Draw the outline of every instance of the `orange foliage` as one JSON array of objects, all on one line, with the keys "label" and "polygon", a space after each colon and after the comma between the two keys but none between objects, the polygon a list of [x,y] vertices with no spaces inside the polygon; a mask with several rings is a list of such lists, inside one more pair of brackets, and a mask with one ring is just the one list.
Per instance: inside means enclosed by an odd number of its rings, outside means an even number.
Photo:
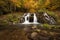
[{"label": "orange foliage", "polygon": [[44,5],[46,6],[50,4],[51,3],[50,0],[46,0],[45,4]]},{"label": "orange foliage", "polygon": [[37,2],[33,0],[25,0],[24,5],[24,7],[29,9],[30,8],[36,8],[36,7],[38,3],[39,2]]},{"label": "orange foliage", "polygon": [[35,0],[25,0],[24,2],[24,6],[26,9],[30,9],[30,12],[35,12],[35,9],[39,8],[38,7],[38,2]]},{"label": "orange foliage", "polygon": [[20,7],[21,3],[20,0],[10,0],[16,5],[14,6]]}]

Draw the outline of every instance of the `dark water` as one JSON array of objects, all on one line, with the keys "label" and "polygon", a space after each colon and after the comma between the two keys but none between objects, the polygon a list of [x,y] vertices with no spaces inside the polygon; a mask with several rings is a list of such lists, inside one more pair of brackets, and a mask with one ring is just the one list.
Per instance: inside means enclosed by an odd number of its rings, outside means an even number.
[{"label": "dark water", "polygon": [[[0,38],[1,36],[1,35],[6,34],[9,32],[5,33],[4,34],[5,30],[11,32],[11,33],[15,31],[13,30],[20,29],[22,30],[25,31],[26,34],[24,35],[26,35],[28,39],[33,40],[60,40],[60,29],[55,29],[57,28],[53,29],[54,28],[50,29],[43,27],[43,25],[41,24],[31,24],[27,25],[21,24],[17,24],[13,25],[0,25],[0,32],[3,32],[3,34],[0,33]],[[37,32],[38,33],[36,37],[32,38],[31,39],[31,35],[33,32]],[[42,30],[40,32],[36,30],[37,29]],[[28,28],[27,31],[25,30],[24,29],[24,28]],[[33,29],[32,27],[37,27]],[[51,31],[53,34],[53,35],[50,33]],[[2,38],[0,39],[0,40],[4,39]],[[55,25],[50,25],[53,26]],[[9,38],[8,40],[10,40]],[[16,40],[18,40],[17,38]],[[46,33],[45,34],[45,32],[46,32]],[[29,35],[28,36],[28,34],[29,34]],[[12,39],[11,38],[11,40],[12,40]]]},{"label": "dark water", "polygon": [[[53,27],[50,29],[45,27],[41,24],[27,24],[29,25],[25,24],[18,24],[12,25],[14,24],[10,25],[0,25],[0,31],[6,29],[11,29],[18,28],[22,29],[26,27],[30,27],[28,28],[36,26],[38,28],[42,30],[46,30],[49,31],[47,30],[51,31],[60,32],[60,27],[58,24],[57,26],[59,26],[59,27],[55,28]],[[51,26],[55,26],[56,25],[51,25]]]}]

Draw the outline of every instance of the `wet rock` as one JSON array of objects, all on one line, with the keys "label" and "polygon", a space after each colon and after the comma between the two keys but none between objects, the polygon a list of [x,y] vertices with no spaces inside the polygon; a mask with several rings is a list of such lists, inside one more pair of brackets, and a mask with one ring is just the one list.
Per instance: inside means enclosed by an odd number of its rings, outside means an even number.
[{"label": "wet rock", "polygon": [[[46,13],[42,12],[38,13],[35,13],[37,18],[37,22],[44,24],[44,23],[51,24],[56,24],[56,22],[54,18]],[[33,15],[34,17],[34,12],[33,14],[31,13],[29,18],[29,22],[33,22],[34,18]],[[29,13],[26,13],[24,17],[24,14],[20,20],[20,21],[22,24],[25,20],[25,16]]]},{"label": "wet rock", "polygon": [[37,38],[35,37],[39,34],[37,32],[33,32],[32,34],[31,32],[31,38]]},{"label": "wet rock", "polygon": [[36,14],[38,19],[38,22],[44,24],[44,23],[51,24],[56,24],[56,22],[54,18],[46,13],[42,12]]}]

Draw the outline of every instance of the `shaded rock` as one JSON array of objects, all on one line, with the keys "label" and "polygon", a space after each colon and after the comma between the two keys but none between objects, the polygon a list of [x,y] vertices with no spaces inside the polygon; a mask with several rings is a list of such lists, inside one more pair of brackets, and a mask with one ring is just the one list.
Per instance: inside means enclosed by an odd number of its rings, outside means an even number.
[{"label": "shaded rock", "polygon": [[32,34],[31,32],[31,38],[37,38],[35,37],[39,34],[37,32],[33,32]]},{"label": "shaded rock", "polygon": [[43,24],[45,23],[50,24],[56,24],[56,22],[54,18],[46,13],[42,12],[36,14],[38,19],[39,24],[40,23],[44,23]]}]

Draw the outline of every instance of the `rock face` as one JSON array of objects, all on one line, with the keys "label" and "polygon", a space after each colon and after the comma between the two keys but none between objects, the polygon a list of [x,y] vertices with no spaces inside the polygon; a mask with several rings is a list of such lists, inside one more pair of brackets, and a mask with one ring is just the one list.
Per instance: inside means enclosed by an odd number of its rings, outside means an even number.
[{"label": "rock face", "polygon": [[[43,23],[52,24],[56,24],[56,23],[55,19],[46,13],[42,12],[38,13],[35,13],[37,18],[37,22],[40,23],[45,24]],[[34,18],[33,15],[34,17],[34,12],[33,14],[31,13],[29,17],[29,22],[33,22]],[[25,16],[21,18],[20,22],[22,23],[26,20],[25,19],[24,17],[28,14],[27,12]]]},{"label": "rock face", "polygon": [[38,22],[44,24],[44,23],[51,24],[56,24],[56,22],[54,18],[46,13],[42,12],[41,12],[37,14]]}]

